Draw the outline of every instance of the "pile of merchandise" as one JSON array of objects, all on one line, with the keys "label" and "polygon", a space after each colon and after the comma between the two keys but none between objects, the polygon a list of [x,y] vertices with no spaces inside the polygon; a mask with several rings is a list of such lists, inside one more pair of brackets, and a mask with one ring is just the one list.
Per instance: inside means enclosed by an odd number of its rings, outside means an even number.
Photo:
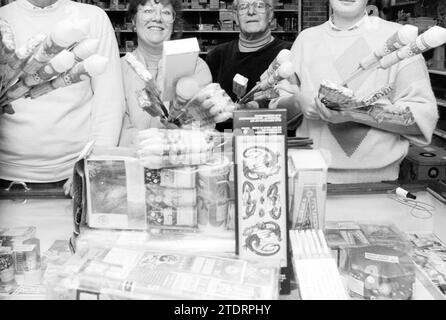
[{"label": "pile of merchandise", "polygon": [[88,37],[89,29],[89,21],[84,19],[67,19],[56,24],[52,32],[48,35],[41,33],[36,34],[21,47],[16,48],[13,31],[7,21],[0,19],[0,106],[5,113],[15,113],[10,104],[14,101],[23,98],[35,99],[55,90],[92,78],[104,72],[108,62],[108,58],[95,54],[99,41]]}]

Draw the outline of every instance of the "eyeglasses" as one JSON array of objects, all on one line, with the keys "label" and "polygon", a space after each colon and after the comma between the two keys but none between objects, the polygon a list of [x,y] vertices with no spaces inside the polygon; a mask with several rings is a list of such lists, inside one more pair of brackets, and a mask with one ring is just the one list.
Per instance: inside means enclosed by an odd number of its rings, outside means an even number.
[{"label": "eyeglasses", "polygon": [[272,6],[262,1],[256,1],[251,3],[246,2],[242,2],[236,5],[237,10],[240,14],[244,14],[248,12],[248,11],[251,6],[254,7],[257,13],[265,13],[267,8],[269,8]]},{"label": "eyeglasses", "polygon": [[172,11],[168,9],[162,9],[160,12],[156,9],[152,7],[145,7],[143,8],[138,10],[140,13],[143,19],[148,20],[153,20],[156,16],[157,12],[159,12],[162,21],[166,23],[170,23],[174,22],[175,18],[175,12]]}]

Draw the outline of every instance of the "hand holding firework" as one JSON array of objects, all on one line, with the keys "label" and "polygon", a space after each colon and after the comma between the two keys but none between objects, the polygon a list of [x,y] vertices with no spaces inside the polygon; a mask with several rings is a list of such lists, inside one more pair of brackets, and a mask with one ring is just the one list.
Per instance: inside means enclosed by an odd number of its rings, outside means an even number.
[{"label": "hand holding firework", "polygon": [[192,126],[190,127],[213,128],[216,123],[222,122],[232,117],[232,113],[237,108],[230,98],[218,83],[212,83],[197,92],[194,97],[187,102],[183,108],[181,113],[176,116],[172,121],[179,124],[180,127],[185,127]]},{"label": "hand holding firework", "polygon": [[343,85],[345,85],[354,79],[365,71],[371,69],[379,64],[379,61],[384,57],[416,40],[418,33],[418,28],[414,26],[410,25],[404,25],[397,32],[387,39],[383,45],[361,60],[359,63],[358,69],[352,73],[350,77],[344,81]]},{"label": "hand holding firework", "polygon": [[29,98],[34,99],[58,88],[67,86],[82,80],[88,79],[103,72],[106,66],[106,58],[97,56],[93,59],[89,59],[97,49],[98,39],[85,39],[88,33],[89,21],[84,19],[67,19],[59,22],[48,36],[40,33],[28,40],[22,47],[15,49],[14,41],[11,28],[4,20],[0,20],[0,29],[1,39],[0,52],[5,53],[0,59],[0,107],[6,107],[2,112],[12,113],[10,103],[21,98]]},{"label": "hand holding firework", "polygon": [[[446,43],[446,29],[438,26],[434,26],[420,35],[413,40],[414,31],[407,32],[405,41],[400,43],[405,43],[412,40],[404,46],[399,49],[397,46],[389,47],[393,50],[382,51],[382,55],[373,60],[366,57],[364,61],[369,61],[370,63],[362,62],[366,68],[361,67],[357,70],[347,79],[342,83],[343,87],[351,81],[365,72],[374,68],[387,69],[399,62],[440,46]],[[375,51],[375,55],[378,55],[379,50]]]},{"label": "hand holding firework", "polygon": [[381,123],[385,122],[409,126],[413,124],[415,120],[409,108],[407,107],[402,110],[392,105],[386,105],[379,103],[379,100],[389,95],[392,90],[391,86],[384,87],[365,98],[358,98],[352,90],[335,84],[328,81],[322,81],[319,91],[319,95],[318,97],[325,106],[329,109],[337,111],[342,111],[347,114],[354,115],[358,118],[372,120],[377,123]]},{"label": "hand holding firework", "polygon": [[159,116],[162,122],[167,122],[168,113],[166,108],[160,97],[160,91],[157,86],[151,74],[145,67],[142,63],[138,61],[136,57],[131,53],[126,53],[125,59],[136,73],[145,83],[145,88],[141,91],[138,92],[138,99],[141,108],[152,116],[157,117]]},{"label": "hand holding firework", "polygon": [[240,99],[239,103],[243,104],[251,100],[254,95],[255,94],[262,91],[266,91],[273,88],[277,85],[279,81],[286,79],[292,76],[294,72],[292,63],[289,61],[285,61],[276,69],[270,74],[266,72],[267,77],[257,83],[245,96]]}]

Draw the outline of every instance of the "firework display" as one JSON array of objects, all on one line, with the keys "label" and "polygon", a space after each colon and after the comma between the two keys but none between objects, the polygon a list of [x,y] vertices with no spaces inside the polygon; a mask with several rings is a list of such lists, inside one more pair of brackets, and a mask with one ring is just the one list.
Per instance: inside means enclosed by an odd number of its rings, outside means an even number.
[{"label": "firework display", "polygon": [[385,42],[382,47],[374,51],[373,55],[368,56],[360,62],[360,67],[349,76],[342,84],[344,86],[367,71],[376,68],[387,69],[399,62],[425,52],[429,50],[440,46],[446,43],[446,29],[435,25],[414,39],[417,33],[412,27],[403,27],[398,33],[394,35]]},{"label": "firework display", "polygon": [[108,62],[107,58],[94,54],[98,45],[98,39],[88,39],[89,21],[85,19],[66,19],[56,24],[52,32],[48,35],[41,33],[36,34],[21,47],[16,49],[11,28],[6,21],[0,19],[1,47],[2,57],[0,61],[0,106],[2,110],[9,108],[11,103],[22,98],[36,99],[54,90],[87,80],[104,72]]},{"label": "firework display", "polygon": [[211,157],[213,148],[215,147],[215,134],[209,131],[177,129],[165,129],[151,128],[139,132],[137,138],[139,142],[138,148],[138,154],[142,163],[146,168],[153,169],[157,169],[165,167],[170,167],[192,165],[198,165],[206,163]]},{"label": "firework display", "polygon": [[154,299],[229,299],[258,300],[277,299],[277,287],[279,274],[277,269],[252,262],[230,258],[173,252],[166,252],[154,251],[131,248],[89,246],[81,249],[59,270],[53,275],[49,294],[52,299],[76,300],[89,299]]},{"label": "firework display", "polygon": [[392,93],[393,88],[389,86],[384,87],[365,98],[358,98],[351,89],[337,85],[329,81],[323,80],[320,86],[318,96],[327,108],[338,111],[342,111],[367,119],[371,120],[377,123],[392,123],[409,126],[415,123],[414,116],[408,107],[403,108],[399,108],[393,105],[388,106],[380,103],[380,99],[385,98]]}]

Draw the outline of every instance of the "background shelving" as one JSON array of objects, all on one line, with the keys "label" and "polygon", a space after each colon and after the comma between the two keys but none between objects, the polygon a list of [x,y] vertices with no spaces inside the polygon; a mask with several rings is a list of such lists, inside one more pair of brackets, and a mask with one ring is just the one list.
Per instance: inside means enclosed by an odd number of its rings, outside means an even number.
[{"label": "background shelving", "polygon": [[[183,0],[182,7],[183,31],[183,37],[197,37],[200,45],[200,54],[203,58],[212,48],[221,43],[229,41],[237,37],[238,33],[237,27],[232,19],[232,1],[200,0]],[[127,15],[128,0],[105,0],[101,1],[93,0],[80,0],[82,1],[96,5],[104,9],[107,13],[115,29],[121,55],[133,50],[137,45],[137,37],[130,19]],[[290,42],[294,41],[302,27],[301,0],[285,0],[276,2],[275,15],[272,25],[272,30],[274,35]]]}]

